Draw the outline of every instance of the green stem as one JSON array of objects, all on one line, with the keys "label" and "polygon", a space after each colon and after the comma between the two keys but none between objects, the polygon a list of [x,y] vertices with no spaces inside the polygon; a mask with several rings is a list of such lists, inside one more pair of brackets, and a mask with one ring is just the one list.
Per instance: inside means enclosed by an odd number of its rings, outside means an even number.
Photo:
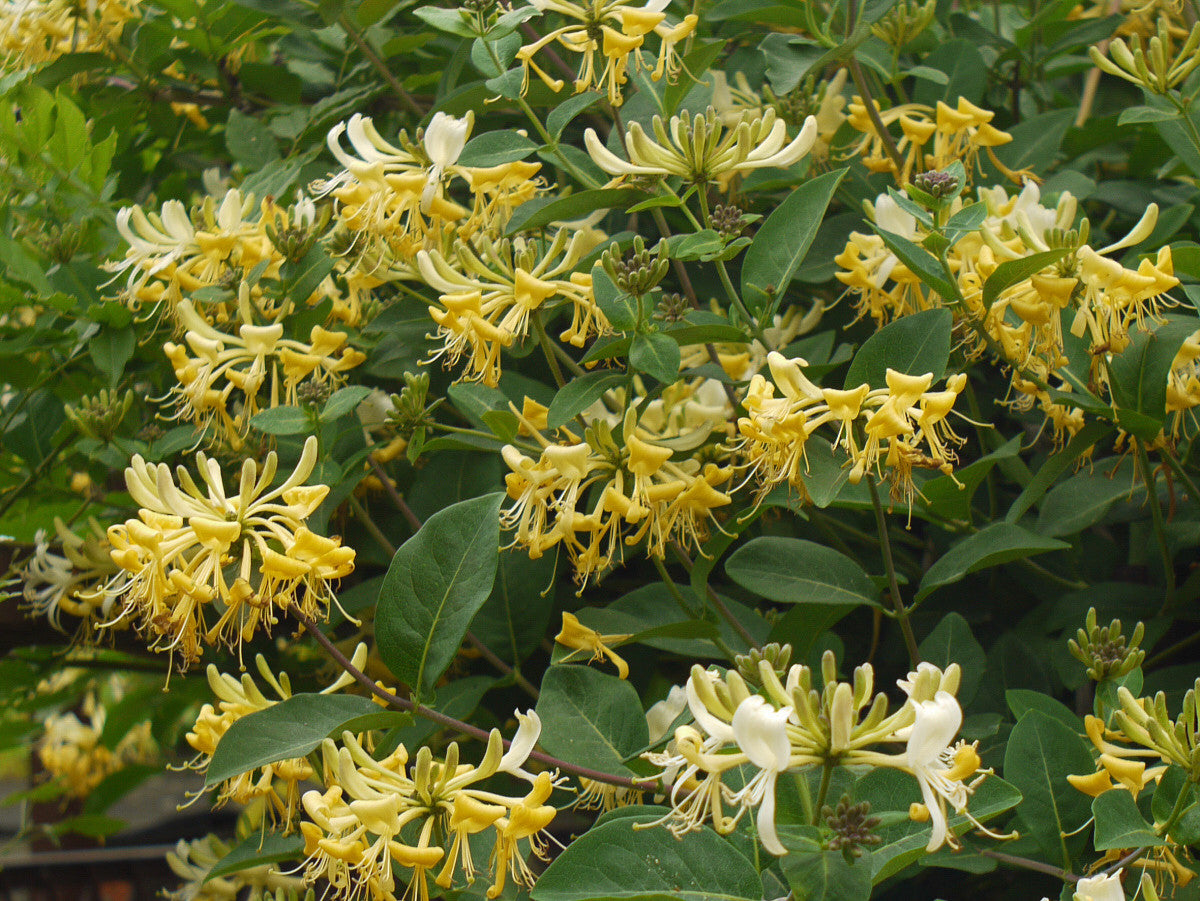
[{"label": "green stem", "polygon": [[[744,625],[733,614],[720,598],[712,587],[706,583],[704,587],[708,601],[722,618],[728,623],[750,648],[755,648],[759,647],[758,643]],[[693,568],[694,564],[684,548],[677,540],[672,540],[671,547],[684,569],[690,574]]]},{"label": "green stem", "polygon": [[75,438],[73,433],[59,442],[19,485],[15,486],[0,504],[0,516],[6,513],[26,489],[36,481],[56,460],[61,453]]},{"label": "green stem", "polygon": [[566,383],[564,378],[552,343],[544,327],[539,310],[535,310],[531,318],[538,341],[556,384],[559,389],[563,388]]},{"label": "green stem", "polygon": [[1156,488],[1156,476],[1150,464],[1144,444],[1140,439],[1131,439],[1134,446],[1138,470],[1147,491],[1147,500],[1150,506],[1153,527],[1162,563],[1166,588],[1164,602],[1159,611],[1160,615],[1167,613],[1174,606],[1175,594],[1175,578],[1173,560],[1167,543],[1162,511]]},{"label": "green stem", "polygon": [[1188,474],[1182,465],[1170,450],[1164,447],[1159,450],[1159,456],[1165,462],[1175,475],[1185,486],[1193,503],[1200,504],[1200,490]]},{"label": "green stem", "polygon": [[1157,835],[1165,837],[1169,835],[1170,831],[1178,822],[1183,815],[1187,807],[1187,803],[1193,797],[1192,783],[1188,782],[1182,788],[1166,821],[1162,824],[1155,827],[1155,831]]},{"label": "green stem", "polygon": [[909,619],[909,611],[905,608],[901,596],[893,558],[888,528],[885,515],[875,483],[874,477],[870,472],[865,475],[874,511],[877,529],[880,539],[881,553],[888,581],[890,601],[894,609],[896,618],[901,630],[912,668],[916,669],[921,660],[916,640]]},{"label": "green stem", "polygon": [[821,812],[825,804],[831,781],[831,777],[833,769],[833,764],[830,760],[826,759],[823,765],[821,779],[816,800],[814,806],[812,820],[812,825],[817,826],[820,824]]},{"label": "green stem", "polygon": [[[306,630],[338,664],[368,691],[394,709],[410,712],[443,726],[451,728],[461,733],[485,742],[489,740],[490,732],[396,695],[380,686],[349,660],[316,625],[314,621],[301,614],[296,614]],[[572,774],[603,783],[645,791],[655,790],[658,786],[657,780],[637,781],[623,776],[602,772],[579,766],[535,750],[529,756],[546,764]],[[503,745],[507,749],[512,743],[504,738]]]},{"label": "green stem", "polygon": [[[650,558],[664,584],[683,613],[690,619],[702,619],[702,613],[692,608],[683,595],[667,570],[663,561],[651,553]],[[716,635],[709,640],[731,661],[735,660],[736,654],[720,636]]]},{"label": "green stem", "polygon": [[1021,868],[1054,876],[1065,882],[1073,883],[1078,882],[1080,877],[1066,870],[1047,863],[1015,855],[985,849],[978,852],[980,855]]},{"label": "green stem", "polygon": [[369,44],[362,33],[353,25],[347,14],[341,14],[338,23],[359,49],[363,55],[380,76],[389,86],[401,102],[419,119],[423,117],[425,113],[423,109],[407,91],[391,71],[384,60],[379,56]]}]

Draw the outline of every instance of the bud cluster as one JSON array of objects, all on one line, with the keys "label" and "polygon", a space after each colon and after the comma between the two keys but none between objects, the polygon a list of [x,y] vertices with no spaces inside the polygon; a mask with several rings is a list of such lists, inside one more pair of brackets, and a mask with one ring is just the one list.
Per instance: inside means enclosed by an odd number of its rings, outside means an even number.
[{"label": "bud cluster", "polygon": [[616,285],[624,292],[636,297],[640,297],[650,293],[666,275],[670,264],[665,242],[660,242],[654,251],[647,249],[643,237],[639,236],[634,239],[633,252],[626,257],[622,257],[616,243],[602,255],[602,264],[605,271]]},{"label": "bud cluster", "polygon": [[121,423],[132,407],[134,399],[134,391],[128,390],[122,395],[111,389],[102,389],[94,396],[83,396],[78,405],[66,405],[65,410],[66,417],[76,429],[87,437],[104,442],[110,441],[115,435]]},{"label": "bud cluster", "polygon": [[1129,640],[1122,633],[1122,622],[1115,618],[1108,626],[1098,627],[1095,608],[1090,608],[1085,621],[1086,628],[1078,630],[1076,638],[1068,641],[1069,650],[1074,657],[1087,667],[1088,676],[1098,683],[1107,679],[1119,679],[1140,666],[1145,657],[1145,651],[1137,648],[1144,635],[1144,626],[1142,622],[1137,623]]}]

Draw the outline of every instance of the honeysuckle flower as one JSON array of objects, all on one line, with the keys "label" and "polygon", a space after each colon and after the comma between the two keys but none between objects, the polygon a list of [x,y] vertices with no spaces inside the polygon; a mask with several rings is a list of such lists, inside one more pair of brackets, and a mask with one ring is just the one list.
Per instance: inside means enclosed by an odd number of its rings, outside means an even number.
[{"label": "honeysuckle flower", "polygon": [[670,0],[648,0],[641,6],[621,0],[531,0],[531,5],[541,12],[556,12],[573,21],[520,48],[515,55],[524,68],[523,92],[527,89],[530,69],[555,92],[562,89],[564,82],[549,75],[534,59],[538,52],[553,43],[572,53],[581,55],[580,68],[574,83],[576,94],[594,87],[604,89],[612,106],[619,106],[623,100],[621,88],[626,83],[630,59],[638,69],[643,65],[640,52],[648,35],[654,33],[661,39],[656,63],[650,73],[652,79],[673,78],[680,65],[675,49],[677,44],[694,32],[699,17],[691,13],[674,26],[667,22],[665,11]]},{"label": "honeysuckle flower", "polygon": [[704,114],[673,116],[667,124],[656,115],[651,124],[653,141],[637,122],[631,123],[623,140],[629,161],[621,159],[606,148],[593,129],[587,129],[584,138],[589,155],[599,168],[613,176],[641,175],[678,176],[687,183],[701,186],[722,181],[732,175],[766,167],[787,168],[799,162],[812,148],[817,136],[817,120],[810,115],[794,140],[788,140],[786,125],[771,108],[760,115],[746,113],[735,125],[725,126],[710,107]]},{"label": "honeysuckle flower", "polygon": [[139,15],[140,0],[92,0],[84,4],[71,0],[5,0],[0,5],[0,55],[7,69],[35,66],[50,62],[65,54],[80,53],[103,53],[119,38],[127,23]]},{"label": "honeysuckle flower", "polygon": [[1119,869],[1112,873],[1080,878],[1075,886],[1074,901],[1127,901],[1121,881],[1123,869]]},{"label": "honeysuckle flower", "polygon": [[43,725],[44,731],[36,746],[37,758],[48,775],[56,779],[70,798],[86,798],[106,778],[129,764],[151,762],[157,755],[157,747],[151,735],[151,723],[147,720],[130,725],[112,749],[101,742],[107,717],[106,708],[90,692],[84,699],[80,712],[87,722],[72,712],[59,713],[48,716]]},{"label": "honeysuckle flower", "polygon": [[282,614],[294,608],[307,617],[321,616],[333,599],[331,583],[353,571],[354,549],[341,547],[339,540],[316,535],[303,524],[329,493],[326,485],[304,485],[317,463],[317,439],[309,437],[294,471],[279,486],[271,487],[279,463],[275,452],[268,454],[261,468],[252,460],[243,461],[236,495],[227,493],[218,463],[201,453],[196,456],[203,490],[184,467],[177,468],[178,487],[167,464],[149,464],[138,454],[126,470],[127,488],[140,509],[137,517],[108,529],[112,560],[124,571],[110,583],[123,604],[122,617],[128,616],[151,641],[152,649],[180,654],[182,668],[198,660],[201,641],[239,649],[260,627],[269,630]]},{"label": "honeysuckle flower", "polygon": [[243,868],[223,876],[209,879],[209,873],[234,847],[222,841],[216,835],[210,834],[205,837],[191,840],[181,839],[166,856],[168,867],[184,882],[177,890],[163,893],[169,901],[235,901],[250,888],[251,896],[272,897],[277,890],[296,893],[304,889],[303,878],[282,873],[269,864]]},{"label": "honeysuckle flower", "polygon": [[612,649],[609,645],[619,645],[633,636],[626,634],[604,635],[583,625],[574,614],[564,611],[562,615],[562,629],[555,637],[555,642],[566,647],[591,653],[593,661],[608,658],[617,668],[619,678],[624,679],[628,678],[629,668],[625,660]]},{"label": "honeysuckle flower", "polygon": [[779,775],[790,768],[792,750],[786,726],[793,712],[792,707],[774,708],[761,696],[753,695],[740,704],[734,714],[731,725],[734,741],[748,759],[759,770],[730,801],[744,808],[758,806],[756,823],[760,842],[769,852],[778,856],[788,853],[777,837],[774,820],[775,800],[775,784]]},{"label": "honeysuckle flower", "polygon": [[94,519],[89,521],[88,528],[82,537],[70,529],[57,516],[54,521],[56,538],[61,545],[62,554],[52,552],[49,538],[43,529],[36,534],[34,554],[19,572],[24,604],[33,616],[44,617],[55,630],[63,632],[62,614],[78,619],[80,633],[85,637],[90,636],[96,624],[109,620],[117,590],[109,584],[117,570],[110,556],[110,548],[104,531]]},{"label": "honeysuckle flower", "polygon": [[404,746],[377,760],[363,746],[363,739],[347,732],[337,741],[326,739],[321,750],[328,789],[308,791],[301,800],[307,817],[299,826],[305,839],[305,874],[307,881],[326,880],[339,898],[352,899],[368,893],[382,897],[396,898],[397,870],[409,870],[407,897],[429,898],[428,875],[440,865],[434,880],[441,888],[451,889],[460,871],[470,885],[476,874],[469,838],[492,828],[497,836],[491,860],[493,881],[488,897],[498,897],[511,873],[517,883],[528,887],[533,877],[524,861],[523,846],[543,855],[547,846],[541,833],[555,816],[555,808],[545,803],[558,783],[550,773],[524,774],[531,786],[526,795],[508,796],[478,786],[501,770],[517,774],[533,744],[529,730],[537,720],[519,716],[521,725],[508,754],[503,753],[499,730],[491,731],[483,758],[477,766],[460,762],[458,744],[450,743],[442,760],[436,760],[427,746],[420,749],[411,763]]},{"label": "honeysuckle flower", "polygon": [[421,198],[421,213],[429,215],[435,194],[440,190],[443,178],[448,168],[456,163],[465,145],[473,126],[474,113],[470,110],[464,118],[457,118],[440,111],[433,116],[425,132],[423,144],[430,160],[430,166]]},{"label": "honeysuckle flower", "polygon": [[564,340],[581,347],[589,336],[608,330],[608,323],[593,299],[590,274],[573,271],[588,249],[589,239],[582,233],[559,229],[548,243],[522,238],[480,242],[476,245],[458,241],[450,254],[421,250],[415,259],[423,281],[439,293],[440,306],[429,306],[430,315],[437,325],[445,346],[432,357],[444,356],[451,365],[466,357],[468,362],[464,377],[495,386],[500,376],[499,352],[527,335],[531,315],[565,302],[572,306],[572,325],[559,336]]}]

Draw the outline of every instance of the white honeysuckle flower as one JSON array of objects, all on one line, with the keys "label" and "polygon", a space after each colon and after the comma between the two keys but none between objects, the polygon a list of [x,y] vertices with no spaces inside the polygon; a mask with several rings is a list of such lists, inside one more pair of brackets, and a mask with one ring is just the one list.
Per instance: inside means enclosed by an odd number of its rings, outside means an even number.
[{"label": "white honeysuckle flower", "polygon": [[1076,889],[1073,896],[1074,901],[1126,901],[1126,896],[1121,881],[1123,869],[1119,869],[1113,873],[1081,878],[1076,885]]},{"label": "white honeysuckle flower", "polygon": [[671,688],[667,697],[651,706],[645,714],[648,728],[650,743],[654,744],[667,735],[670,726],[688,704],[688,696],[683,686],[676,685]]},{"label": "white honeysuckle flower", "polygon": [[758,806],[757,825],[760,843],[772,854],[780,857],[788,852],[777,836],[774,820],[776,779],[790,766],[791,746],[787,731],[787,722],[793,711],[791,707],[776,709],[759,695],[752,695],[744,700],[735,711],[732,722],[733,739],[752,764],[761,770],[730,800],[744,808]]},{"label": "white honeysuckle flower", "polygon": [[508,749],[500,760],[498,770],[516,776],[532,783],[537,779],[535,775],[522,768],[540,737],[541,727],[540,718],[532,708],[523,713],[514,710],[519,725]]},{"label": "white honeysuckle flower", "polygon": [[923,802],[929,813],[932,826],[927,852],[935,851],[949,840],[946,806],[947,800],[959,814],[966,810],[969,792],[960,775],[951,745],[962,723],[962,710],[956,698],[947,691],[938,691],[934,699],[915,703],[915,721],[909,733],[905,754],[907,767],[917,779],[921,789]]},{"label": "white honeysuckle flower", "polygon": [[439,111],[433,117],[425,132],[423,144],[431,163],[421,201],[421,211],[427,215],[439,188],[446,169],[455,164],[461,154],[473,127],[474,117],[473,111],[468,111],[465,117],[458,118]]}]

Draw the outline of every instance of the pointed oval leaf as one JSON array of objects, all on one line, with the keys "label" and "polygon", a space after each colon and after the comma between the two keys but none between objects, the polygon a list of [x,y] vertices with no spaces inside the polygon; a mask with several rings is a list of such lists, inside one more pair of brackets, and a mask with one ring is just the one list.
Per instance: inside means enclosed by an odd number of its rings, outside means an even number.
[{"label": "pointed oval leaf", "polygon": [[906,316],[889,324],[866,340],[855,355],[846,376],[845,387],[853,388],[865,383],[874,388],[886,388],[886,372],[889,368],[908,375],[932,374],[935,382],[943,376],[949,359],[953,316],[947,308],[937,308]]},{"label": "pointed oval leaf", "polygon": [[543,725],[540,743],[547,753],[576,764],[610,773],[635,776],[623,761],[649,744],[649,733],[637,691],[627,682],[589,667],[564,664],[550,667],[543,679],[536,709]]},{"label": "pointed oval leaf", "polygon": [[326,737],[339,735],[346,729],[376,728],[396,722],[403,715],[382,708],[372,700],[359,695],[299,694],[237,720],[220,739],[205,775],[205,788],[211,788],[228,779],[268,764],[304,756],[318,747]]},{"label": "pointed oval leaf", "polygon": [[967,575],[976,571],[1042,553],[1069,548],[1068,543],[1034,533],[1012,523],[996,522],[958,542],[926,571],[915,597],[919,601],[940,587],[958,582]]},{"label": "pointed oval leaf", "polygon": [[678,899],[682,901],[730,901],[763,898],[763,885],[753,864],[727,841],[708,828],[688,833],[679,841],[663,826],[634,831],[633,825],[652,822],[652,818],[629,816],[602,823],[571,843],[540,877],[531,894],[532,901],[603,901],[607,899]]},{"label": "pointed oval leaf", "polygon": [[773,536],[754,538],[734,552],[726,562],[726,572],[739,585],[769,600],[781,603],[879,606],[879,592],[869,577],[855,561],[835,550],[809,541]]},{"label": "pointed oval leaf", "polygon": [[376,613],[376,632],[380,655],[391,671],[419,694],[430,689],[453,659],[473,618],[492,590],[499,558],[499,510],[504,495],[495,493],[459,502],[436,513],[395,553],[382,587]]}]

